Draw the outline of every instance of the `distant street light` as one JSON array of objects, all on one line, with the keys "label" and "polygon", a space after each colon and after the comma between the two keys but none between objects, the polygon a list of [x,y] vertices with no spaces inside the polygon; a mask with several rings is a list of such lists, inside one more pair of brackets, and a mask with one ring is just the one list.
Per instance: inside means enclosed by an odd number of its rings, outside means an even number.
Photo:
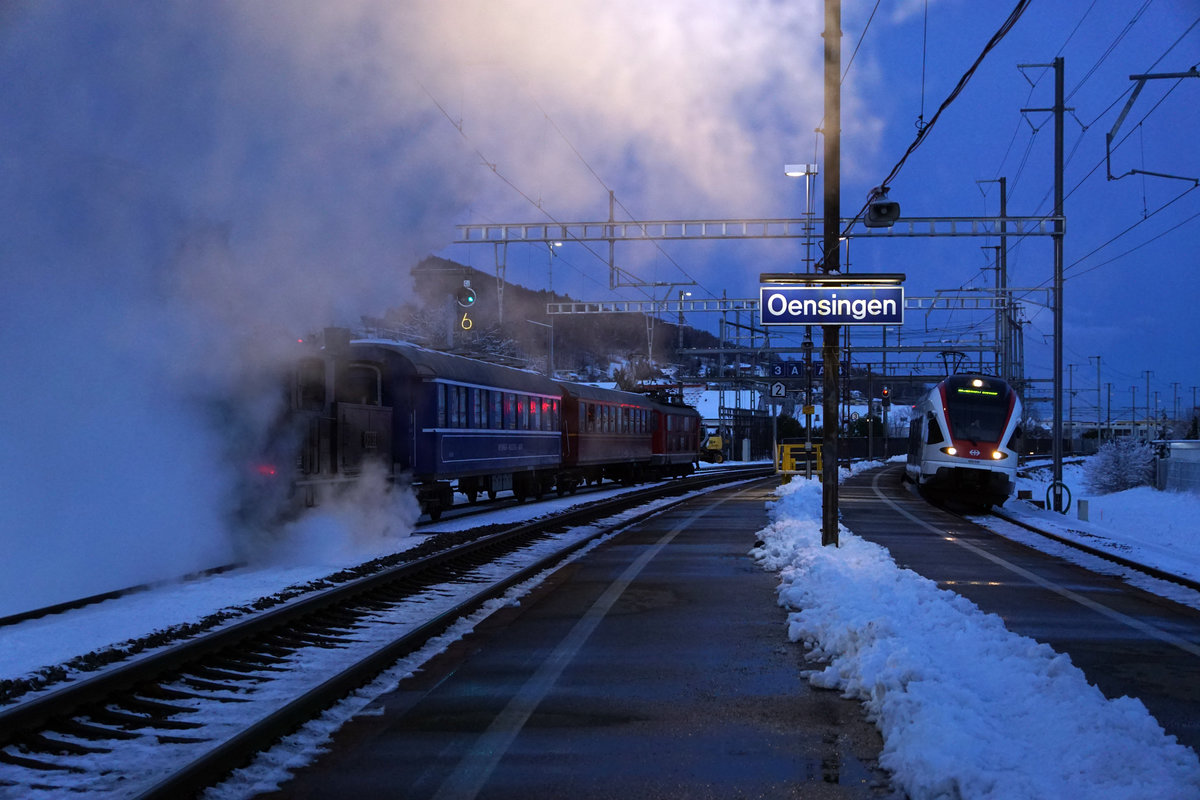
[{"label": "distant street light", "polygon": [[683,329],[684,325],[683,304],[684,298],[692,296],[692,292],[686,292],[681,290],[679,293],[678,330],[679,343],[678,348],[681,352],[683,348]]}]

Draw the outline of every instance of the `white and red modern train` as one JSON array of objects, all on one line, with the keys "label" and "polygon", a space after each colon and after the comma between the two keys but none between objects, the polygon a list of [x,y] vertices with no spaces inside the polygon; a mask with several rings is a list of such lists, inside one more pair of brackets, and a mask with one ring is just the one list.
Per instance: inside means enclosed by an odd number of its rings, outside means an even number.
[{"label": "white and red modern train", "polygon": [[1015,445],[1020,436],[1021,405],[1016,393],[1008,383],[998,378],[976,374],[953,375],[939,383],[919,401],[910,420],[909,444],[905,478],[915,483],[922,495],[935,499],[952,500],[975,506],[987,507],[1003,504],[1011,494],[1015,480],[1018,457]]}]

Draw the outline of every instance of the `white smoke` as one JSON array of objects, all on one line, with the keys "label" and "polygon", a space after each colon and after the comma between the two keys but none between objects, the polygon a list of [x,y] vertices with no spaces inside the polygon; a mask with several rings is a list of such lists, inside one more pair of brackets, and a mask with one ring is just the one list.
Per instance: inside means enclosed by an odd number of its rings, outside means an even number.
[{"label": "white smoke", "polygon": [[780,2],[645,3],[617,0],[549,4],[532,0],[382,2],[160,2],[134,5],[49,1],[7,6],[0,16],[0,268],[0,377],[10,415],[0,435],[0,613],[215,565],[235,556],[239,544],[228,520],[235,475],[230,446],[272,416],[277,398],[268,376],[286,341],[327,324],[346,324],[404,301],[412,264],[447,244],[470,209],[527,217],[532,209],[498,172],[562,217],[593,217],[608,199],[580,156],[637,209],[670,208],[676,215],[766,213],[786,186],[777,173],[811,137],[820,94],[816,8]]}]

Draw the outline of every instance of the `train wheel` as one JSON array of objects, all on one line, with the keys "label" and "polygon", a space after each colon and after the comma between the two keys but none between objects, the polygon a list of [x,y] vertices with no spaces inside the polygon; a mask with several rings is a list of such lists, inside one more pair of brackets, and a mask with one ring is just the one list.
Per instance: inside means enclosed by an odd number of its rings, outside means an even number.
[{"label": "train wheel", "polygon": [[497,495],[496,490],[492,489],[487,489],[487,495],[489,500],[495,500]]},{"label": "train wheel", "polygon": [[437,521],[441,518],[443,509],[440,504],[432,504],[428,509],[427,513],[431,521]]},{"label": "train wheel", "polygon": [[478,492],[474,489],[470,489],[465,492],[469,504],[476,504],[478,497]]}]

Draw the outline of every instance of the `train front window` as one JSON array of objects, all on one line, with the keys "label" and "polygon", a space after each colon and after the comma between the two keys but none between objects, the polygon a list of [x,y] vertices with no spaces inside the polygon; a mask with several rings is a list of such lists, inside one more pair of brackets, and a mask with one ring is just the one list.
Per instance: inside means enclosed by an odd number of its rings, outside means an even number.
[{"label": "train front window", "polygon": [[948,390],[947,404],[952,438],[976,442],[998,442],[1004,431],[1009,409],[1008,398],[999,392],[989,391],[982,391],[960,387]]},{"label": "train front window", "polygon": [[932,412],[928,412],[926,421],[927,425],[926,444],[932,445],[940,443],[944,440],[941,432],[941,428],[936,418]]}]

